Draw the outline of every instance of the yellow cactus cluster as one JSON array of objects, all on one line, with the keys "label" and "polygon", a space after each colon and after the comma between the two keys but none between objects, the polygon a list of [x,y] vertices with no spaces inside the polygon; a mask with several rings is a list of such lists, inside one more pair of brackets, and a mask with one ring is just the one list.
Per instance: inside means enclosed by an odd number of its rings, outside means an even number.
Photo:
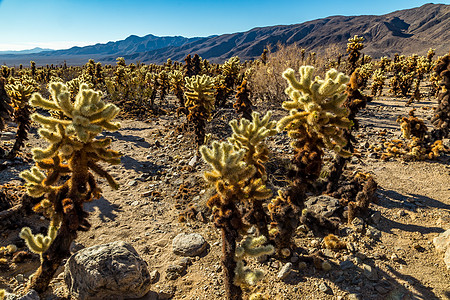
[{"label": "yellow cactus cluster", "polygon": [[224,204],[231,201],[236,202],[249,199],[266,199],[272,195],[271,190],[268,190],[261,179],[249,181],[256,172],[256,168],[252,165],[247,165],[243,159],[245,155],[245,150],[243,149],[236,151],[231,144],[224,142],[220,143],[212,142],[212,149],[208,149],[205,145],[200,148],[203,159],[212,166],[213,170],[205,172],[204,176],[206,181],[215,185],[217,191],[221,198],[221,204],[215,205],[218,209]]},{"label": "yellow cactus cluster", "polygon": [[245,149],[246,151],[244,159],[248,164],[256,167],[261,178],[264,173],[264,167],[262,164],[267,162],[269,158],[269,150],[264,141],[267,137],[275,135],[277,132],[276,127],[277,121],[270,121],[272,113],[270,111],[261,119],[259,113],[255,112],[252,113],[252,122],[246,119],[240,119],[240,122],[233,120],[229,123],[232,128],[233,132],[232,136],[227,140],[234,145],[236,149]]},{"label": "yellow cactus cluster", "polygon": [[310,66],[302,66],[300,69],[300,80],[296,80],[294,70],[288,69],[283,73],[283,77],[288,81],[289,85],[286,92],[292,100],[283,102],[282,107],[290,111],[290,115],[285,117],[280,120],[277,127],[279,131],[286,129],[289,131],[289,136],[293,138],[300,138],[299,134],[299,130],[310,135],[317,135],[326,148],[333,150],[340,155],[349,157],[350,153],[342,149],[347,142],[343,136],[344,130],[351,127],[352,123],[347,117],[349,112],[346,108],[342,106],[347,98],[345,91],[349,77],[333,69],[328,70],[323,80],[318,77],[313,77],[314,71],[314,67]]},{"label": "yellow cactus cluster", "polygon": [[264,255],[270,255],[274,253],[274,248],[272,245],[268,245],[264,246],[267,240],[266,237],[262,236],[254,237],[250,236],[246,236],[242,241],[236,248],[235,257],[237,264],[235,271],[234,283],[242,287],[250,286],[254,286],[264,275],[263,271],[257,270],[251,270],[245,267],[244,262],[245,257],[258,257]]},{"label": "yellow cactus cluster", "polygon": [[354,35],[354,37],[348,39],[347,48],[347,52],[358,50],[358,51],[363,49],[364,48],[364,44],[363,43],[365,39],[364,38],[357,35]]},{"label": "yellow cactus cluster", "polygon": [[209,113],[213,110],[214,106],[215,99],[214,94],[215,92],[213,79],[209,76],[205,75],[196,75],[192,77],[186,77],[185,80],[186,81],[185,86],[186,90],[185,95],[187,99],[185,104],[188,107],[200,106],[205,108],[205,110]]}]

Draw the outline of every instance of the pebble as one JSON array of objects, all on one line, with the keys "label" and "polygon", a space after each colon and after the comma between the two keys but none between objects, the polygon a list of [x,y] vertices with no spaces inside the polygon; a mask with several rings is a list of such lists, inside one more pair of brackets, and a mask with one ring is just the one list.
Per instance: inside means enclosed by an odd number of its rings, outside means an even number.
[{"label": "pebble", "polygon": [[205,240],[201,235],[197,233],[193,233],[189,234],[180,233],[173,239],[172,244],[173,251],[176,255],[187,256],[196,256],[201,254],[205,250],[207,246],[207,242]]},{"label": "pebble", "polygon": [[378,225],[381,219],[381,212],[377,211],[373,213],[370,218],[371,218],[371,219],[374,224]]},{"label": "pebble", "polygon": [[319,286],[319,290],[324,293],[328,293],[330,290],[330,289],[325,283],[321,283]]},{"label": "pebble", "polygon": [[293,266],[292,263],[288,262],[282,268],[278,274],[277,277],[282,280],[286,278],[289,274],[291,271]]},{"label": "pebble", "polygon": [[366,277],[368,279],[372,281],[374,281],[378,280],[378,277],[377,270],[371,266],[366,264],[363,264],[363,273]]},{"label": "pebble", "polygon": [[346,270],[354,267],[355,266],[353,262],[349,260],[345,260],[347,261],[344,261],[339,264],[341,269],[344,270]]}]

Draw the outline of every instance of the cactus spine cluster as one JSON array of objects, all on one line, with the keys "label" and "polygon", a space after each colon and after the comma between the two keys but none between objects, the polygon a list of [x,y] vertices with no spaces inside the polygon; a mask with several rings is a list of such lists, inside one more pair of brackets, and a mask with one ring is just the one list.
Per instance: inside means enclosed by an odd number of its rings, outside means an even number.
[{"label": "cactus spine cluster", "polygon": [[[26,182],[27,192],[30,196],[35,197],[46,196],[38,208],[45,210],[51,219],[48,237],[43,237],[38,235],[34,236],[29,229],[25,228],[20,232],[32,251],[41,253],[42,261],[40,266],[29,283],[29,287],[41,292],[46,289],[58,266],[63,259],[70,255],[69,249],[71,242],[76,238],[78,230],[87,231],[90,227],[86,213],[83,209],[83,203],[100,198],[101,191],[92,172],[106,179],[113,188],[118,188],[117,184],[110,174],[97,163],[102,162],[113,164],[120,164],[120,154],[114,150],[108,149],[112,139],[96,139],[97,135],[105,129],[112,131],[119,129],[119,124],[111,121],[120,111],[115,105],[106,103],[101,99],[102,94],[88,88],[87,84],[82,84],[73,103],[70,98],[70,93],[66,85],[60,82],[53,82],[49,84],[50,99],[45,99],[38,93],[34,93],[29,101],[30,105],[44,109],[62,112],[68,119],[62,120],[35,113],[30,117],[42,127],[37,131],[41,137],[49,142],[48,149],[32,148],[33,157],[37,166],[20,174]],[[61,175],[68,175],[68,179],[61,184]]]},{"label": "cactus spine cluster", "polygon": [[253,236],[246,236],[236,248],[236,256],[235,258],[237,262],[236,265],[234,283],[242,287],[253,286],[263,277],[264,273],[259,270],[251,270],[244,266],[244,259],[247,257],[259,257],[263,255],[270,255],[274,253],[274,247],[270,245],[263,246],[267,240],[265,236],[251,237]]},{"label": "cactus spine cluster", "polygon": [[20,149],[24,146],[24,143],[27,139],[28,132],[30,128],[31,121],[30,116],[31,112],[31,108],[28,103],[28,101],[33,93],[36,89],[37,84],[34,80],[25,78],[21,82],[17,81],[13,84],[6,85],[6,89],[13,102],[14,106],[14,121],[18,124],[18,128],[15,142],[12,149],[8,154],[8,158],[14,158],[17,154]]},{"label": "cactus spine cluster", "polygon": [[444,138],[449,136],[450,128],[450,53],[440,59],[434,69],[437,74],[442,78],[440,83],[441,89],[440,93],[438,95],[438,100],[439,104],[431,121],[434,126],[435,126],[437,131],[434,135],[438,136],[438,138]]},{"label": "cactus spine cluster", "polygon": [[345,90],[349,77],[333,69],[329,70],[323,80],[317,76],[313,78],[314,66],[302,66],[299,71],[300,79],[296,80],[294,70],[288,69],[283,73],[283,77],[288,81],[289,85],[286,91],[291,100],[283,102],[282,107],[289,111],[289,115],[279,121],[277,127],[279,131],[287,130],[290,137],[295,140],[290,144],[294,148],[295,154],[293,161],[294,169],[288,174],[293,180],[287,193],[279,192],[279,196],[271,201],[268,207],[271,214],[273,228],[270,233],[274,236],[278,251],[291,246],[291,236],[297,226],[296,222],[292,222],[292,217],[299,214],[303,210],[305,194],[320,175],[322,164],[323,148],[327,148],[343,156],[347,156],[351,154],[343,149],[347,141],[343,136],[344,130],[349,128],[353,124],[347,117],[349,112],[343,105],[347,97]]},{"label": "cactus spine cluster", "polygon": [[[238,123],[235,119],[229,123],[234,133],[228,142],[213,142],[211,150],[205,146],[199,147],[203,158],[214,170],[204,173],[206,181],[215,186],[217,193],[207,201],[207,205],[213,210],[216,227],[222,230],[223,250],[222,262],[226,278],[225,283],[228,299],[242,299],[242,289],[234,284],[234,274],[237,267],[236,256],[236,242],[240,235],[251,225],[256,225],[261,233],[267,231],[268,219],[262,207],[262,201],[272,197],[272,191],[265,186],[266,177],[263,163],[268,160],[268,149],[262,141],[267,137],[276,133],[274,129],[276,123],[270,120],[270,111],[262,119],[255,111],[252,123],[244,118]],[[243,216],[240,207],[246,207],[250,210],[247,215]],[[239,267],[239,274],[246,273]]]},{"label": "cactus spine cluster", "polygon": [[185,94],[186,100],[185,104],[189,112],[187,119],[188,123],[194,127],[195,136],[195,140],[198,147],[204,144],[206,133],[205,129],[207,120],[210,116],[212,110],[213,110],[215,101],[214,94],[215,91],[213,87],[214,86],[212,78],[206,75],[201,76],[197,75],[196,76],[184,78],[186,82],[185,87],[186,89]]}]

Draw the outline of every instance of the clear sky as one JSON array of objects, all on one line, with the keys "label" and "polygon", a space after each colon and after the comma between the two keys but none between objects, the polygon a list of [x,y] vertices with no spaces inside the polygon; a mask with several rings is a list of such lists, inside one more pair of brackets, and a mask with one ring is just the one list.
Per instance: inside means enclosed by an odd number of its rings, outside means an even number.
[{"label": "clear sky", "polygon": [[[412,8],[431,2],[416,0],[377,0],[373,1],[355,0],[288,1],[284,0],[232,0],[228,1],[218,0],[192,0],[188,1],[168,0],[62,0],[0,0],[0,50],[22,50],[37,47],[59,49],[121,40],[132,34],[142,36],[149,34],[160,36],[170,36],[179,35],[187,37],[213,35],[246,31],[253,28],[274,25],[294,24],[335,15],[365,15],[370,14],[379,15],[402,9]],[[433,3],[450,4],[450,0],[441,0]]]}]

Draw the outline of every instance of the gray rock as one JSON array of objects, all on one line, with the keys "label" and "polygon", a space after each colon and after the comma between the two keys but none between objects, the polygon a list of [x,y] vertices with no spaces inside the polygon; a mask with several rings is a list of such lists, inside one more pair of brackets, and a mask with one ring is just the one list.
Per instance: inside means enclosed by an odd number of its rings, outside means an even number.
[{"label": "gray rock", "polygon": [[440,234],[440,235],[433,239],[433,243],[436,248],[437,252],[442,253],[444,253],[444,261],[448,270],[450,270],[450,229],[446,231]]},{"label": "gray rock", "polygon": [[157,282],[159,278],[159,274],[158,270],[152,270],[154,271],[150,272],[150,282],[153,283]]},{"label": "gray rock", "polygon": [[95,299],[112,299],[137,298],[143,297],[150,289],[151,278],[145,262],[131,245],[122,241],[118,241],[110,243],[86,248],[79,251],[68,259],[65,265],[64,276],[64,280],[72,296],[80,300]]},{"label": "gray rock", "polygon": [[167,268],[166,273],[166,278],[169,280],[174,280],[181,276],[182,273],[186,270],[186,266],[178,265],[171,265]]},{"label": "gray rock", "polygon": [[369,280],[374,281],[378,280],[378,275],[376,269],[367,264],[363,264],[363,273]]},{"label": "gray rock", "polygon": [[357,217],[355,217],[352,222],[353,227],[354,227],[357,232],[362,232],[364,229],[364,222],[361,218]]},{"label": "gray rock", "polygon": [[338,199],[325,195],[319,195],[321,196],[316,196],[310,197],[306,200],[305,204],[306,208],[312,211],[325,217],[329,217],[332,216],[335,211],[340,208],[339,201]]},{"label": "gray rock", "polygon": [[191,159],[188,164],[189,166],[194,167],[196,164],[198,160],[198,159],[197,155],[194,155]]},{"label": "gray rock", "polygon": [[352,261],[348,260],[344,261],[343,261],[339,264],[341,269],[344,270],[346,270],[354,267],[354,263]]},{"label": "gray rock", "polygon": [[377,225],[377,223],[378,225],[381,219],[381,212],[377,211],[375,212],[371,215],[371,219],[373,223]]},{"label": "gray rock", "polygon": [[277,276],[278,278],[282,280],[286,278],[289,274],[291,271],[293,267],[292,263],[289,262],[285,264],[279,272]]},{"label": "gray rock", "polygon": [[22,296],[14,295],[16,294],[6,293],[5,296],[5,300],[40,300],[40,298],[38,294],[35,290],[30,290],[28,293]]},{"label": "gray rock", "polygon": [[207,243],[203,237],[199,234],[195,233],[189,234],[180,233],[173,239],[172,244],[173,251],[176,255],[187,256],[196,256],[202,253],[207,247]]}]

